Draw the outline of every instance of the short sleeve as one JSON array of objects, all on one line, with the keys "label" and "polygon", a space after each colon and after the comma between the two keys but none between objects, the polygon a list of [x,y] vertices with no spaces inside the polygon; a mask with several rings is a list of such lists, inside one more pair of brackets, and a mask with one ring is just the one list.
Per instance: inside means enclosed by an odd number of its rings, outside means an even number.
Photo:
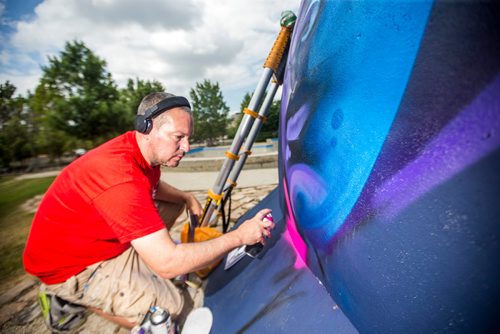
[{"label": "short sleeve", "polygon": [[114,186],[108,189],[95,198],[93,202],[96,209],[114,232],[121,243],[125,243],[155,232],[165,227],[152,198],[151,194],[146,187],[139,187],[132,182],[126,182]]}]

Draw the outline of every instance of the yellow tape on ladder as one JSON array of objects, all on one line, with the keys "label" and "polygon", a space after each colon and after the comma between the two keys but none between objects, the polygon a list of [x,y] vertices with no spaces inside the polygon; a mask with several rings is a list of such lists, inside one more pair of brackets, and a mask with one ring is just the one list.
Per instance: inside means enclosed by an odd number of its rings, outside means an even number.
[{"label": "yellow tape on ladder", "polygon": [[258,118],[259,116],[260,115],[256,112],[247,108],[246,107],[243,111],[243,113],[247,114],[253,117],[254,118]]},{"label": "yellow tape on ladder", "polygon": [[237,183],[232,180],[228,178],[226,182],[226,183],[230,184],[234,189],[237,185]]},{"label": "yellow tape on ladder", "polygon": [[246,107],[243,111],[243,113],[247,114],[251,116],[256,119],[260,119],[262,123],[266,123],[267,121],[267,117],[259,114],[258,113],[247,108]]},{"label": "yellow tape on ladder", "polygon": [[227,151],[226,150],[225,154],[228,158],[236,161],[239,159],[239,156],[232,153],[233,152]]},{"label": "yellow tape on ladder", "polygon": [[213,189],[209,189],[208,192],[208,196],[213,200],[218,203],[220,203],[220,200],[221,202],[223,196],[218,194],[216,194],[211,190]]}]

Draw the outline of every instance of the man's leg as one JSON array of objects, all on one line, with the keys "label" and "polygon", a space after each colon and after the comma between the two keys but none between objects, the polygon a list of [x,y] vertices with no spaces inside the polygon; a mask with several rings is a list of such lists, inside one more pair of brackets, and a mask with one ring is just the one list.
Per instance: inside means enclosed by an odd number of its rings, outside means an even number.
[{"label": "man's leg", "polygon": [[184,317],[185,312],[184,308],[192,308],[192,302],[186,292],[179,289],[170,281],[158,277],[142,260],[132,247],[118,257],[102,262],[98,265],[90,267],[85,271],[68,279],[65,283],[45,286],[46,290],[68,301],[82,305],[112,321],[128,328],[141,322],[145,315],[152,306],[158,306],[167,310],[175,320],[180,317]]},{"label": "man's leg", "polygon": [[[171,281],[160,278],[146,265],[132,247],[130,249],[115,258],[90,266],[81,273],[70,278],[64,283],[44,286],[46,291],[54,294],[68,301],[86,306],[92,311],[105,318],[126,328],[130,328],[141,321],[151,306],[159,306],[169,311],[174,318],[181,322],[185,319],[186,313],[192,306],[192,302],[187,291],[178,289]],[[157,206],[168,230],[171,228],[177,219],[184,211],[185,205],[181,204],[157,201]]]},{"label": "man's leg", "polygon": [[185,204],[181,203],[174,203],[162,201],[155,201],[158,211],[164,222],[168,230],[170,230],[176,221],[183,213],[185,209]]},{"label": "man's leg", "polygon": [[95,308],[93,307],[89,307],[89,310],[106,319],[109,321],[119,325],[120,326],[128,329],[132,329],[136,324],[129,321],[126,318],[118,316],[114,316],[104,312],[100,309]]}]

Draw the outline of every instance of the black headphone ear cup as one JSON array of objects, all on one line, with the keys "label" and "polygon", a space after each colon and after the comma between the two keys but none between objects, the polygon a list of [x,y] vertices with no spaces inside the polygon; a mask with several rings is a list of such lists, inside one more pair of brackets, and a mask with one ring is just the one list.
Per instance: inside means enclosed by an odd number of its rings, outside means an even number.
[{"label": "black headphone ear cup", "polygon": [[137,115],[135,118],[134,124],[134,128],[139,132],[143,133],[145,129],[145,119],[143,115]]},{"label": "black headphone ear cup", "polygon": [[143,115],[137,115],[135,119],[135,129],[139,132],[143,133],[147,133],[151,130],[151,126],[152,124],[151,119],[143,117],[145,116]]},{"label": "black headphone ear cup", "polygon": [[145,121],[145,129],[144,133],[147,134],[152,130],[152,127],[153,123],[151,118],[146,118]]}]

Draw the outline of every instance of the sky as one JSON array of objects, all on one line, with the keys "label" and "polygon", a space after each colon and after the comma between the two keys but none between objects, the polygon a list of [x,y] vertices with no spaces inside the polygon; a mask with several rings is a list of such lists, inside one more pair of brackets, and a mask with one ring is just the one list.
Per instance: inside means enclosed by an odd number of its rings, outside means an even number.
[{"label": "sky", "polygon": [[262,66],[280,29],[279,21],[283,10],[291,10],[298,15],[301,0],[97,0],[0,0],[0,83],[10,82],[17,87],[16,94],[25,96],[28,90],[33,92],[41,76],[41,66],[47,65],[49,56],[59,56],[66,42],[76,40],[81,41],[107,63],[107,69],[119,87],[124,87],[128,79],[156,80],[162,83],[168,92],[189,97],[189,91],[196,83],[208,79],[219,84],[225,100],[232,112],[238,112],[245,93],[253,91],[263,71]]}]

